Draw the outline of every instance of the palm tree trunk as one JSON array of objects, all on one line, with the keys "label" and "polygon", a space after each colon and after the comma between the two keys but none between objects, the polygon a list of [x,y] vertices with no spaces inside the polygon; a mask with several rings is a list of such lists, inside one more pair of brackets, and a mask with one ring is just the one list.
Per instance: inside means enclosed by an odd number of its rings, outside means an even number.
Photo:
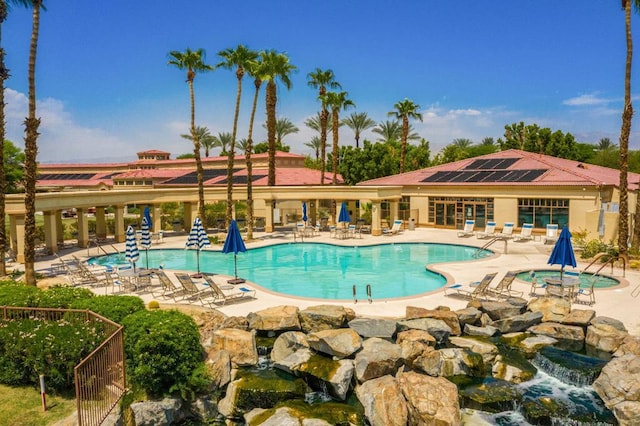
[{"label": "palm tree trunk", "polygon": [[226,218],[227,229],[231,223],[232,217],[233,195],[233,174],[235,150],[235,144],[237,132],[237,126],[239,114],[242,89],[242,83],[243,71],[242,73],[240,67],[236,73],[237,77],[237,91],[232,136],[228,158],[227,183],[227,195]]},{"label": "palm tree trunk", "polygon": [[[5,65],[4,58],[5,54],[1,41],[1,29],[7,17],[7,5],[4,0],[0,0],[0,164],[4,164],[4,151],[5,129],[6,122],[5,118],[4,99],[4,83],[9,77],[9,73]],[[6,186],[6,176],[4,167],[0,167],[0,277],[6,276],[6,264],[5,260],[6,244],[6,229],[5,210],[6,198],[5,194]]]},{"label": "palm tree trunk", "polygon": [[403,116],[403,121],[401,150],[400,167],[399,173],[404,173],[405,167],[405,160],[407,148],[407,142],[409,125],[407,116]]},{"label": "palm tree trunk", "polygon": [[200,149],[200,142],[195,126],[195,97],[193,85],[193,79],[189,79],[189,85],[191,108],[191,130],[194,147],[194,156],[196,163],[198,190],[198,213],[206,229],[207,224],[205,218],[205,205],[204,194],[203,171]]},{"label": "palm tree trunk", "polygon": [[631,72],[632,58],[631,15],[631,0],[626,0],[625,5],[625,14],[626,36],[627,50],[625,72],[625,103],[622,118],[622,124],[619,148],[620,186],[619,226],[618,235],[618,248],[620,254],[626,255],[628,251],[629,220],[628,211],[628,144],[633,113],[633,108],[631,100]]},{"label": "palm tree trunk", "polygon": [[33,0],[33,6],[32,29],[28,69],[28,116],[25,120],[25,127],[26,131],[25,142],[25,249],[25,284],[32,286],[36,286],[35,265],[35,237],[36,233],[35,214],[35,190],[37,167],[36,163],[38,130],[40,119],[36,117],[36,95],[35,74],[39,28],[39,24],[41,0]]},{"label": "palm tree trunk", "polygon": [[328,112],[325,106],[323,105],[320,117],[320,148],[321,170],[321,180],[320,184],[324,186],[324,176],[326,169],[326,150],[327,134],[327,130]]},{"label": "palm tree trunk", "polygon": [[255,79],[254,83],[255,87],[255,91],[250,119],[246,149],[245,154],[247,173],[247,239],[249,240],[253,239],[254,217],[254,206],[252,190],[252,162],[251,158],[253,146],[253,142],[252,137],[254,120],[261,83],[261,79]]},{"label": "palm tree trunk", "polygon": [[268,186],[275,186],[276,182],[275,171],[275,148],[276,126],[276,104],[277,100],[276,85],[273,78],[268,81],[266,88],[266,109],[267,121],[268,143]]},{"label": "palm tree trunk", "polygon": [[333,143],[333,154],[332,165],[333,169],[332,184],[337,186],[337,179],[338,157],[338,150],[339,136],[338,132],[339,128],[339,108],[334,108],[332,112],[332,121]]}]

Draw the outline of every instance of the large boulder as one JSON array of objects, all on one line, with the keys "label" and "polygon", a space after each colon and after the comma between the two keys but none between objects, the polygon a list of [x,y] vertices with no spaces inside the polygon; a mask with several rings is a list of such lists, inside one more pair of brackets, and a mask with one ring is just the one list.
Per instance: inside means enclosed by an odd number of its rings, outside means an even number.
[{"label": "large boulder", "polygon": [[426,352],[430,352],[435,350],[436,339],[424,330],[418,330],[412,329],[398,333],[396,343],[400,346],[403,360],[407,365],[412,366],[415,360]]},{"label": "large boulder", "polygon": [[565,299],[556,297],[537,297],[530,300],[528,304],[528,310],[532,312],[538,312],[542,314],[542,321],[547,322],[561,322],[571,311],[571,302]]},{"label": "large boulder", "polygon": [[272,361],[277,362],[287,357],[301,348],[308,348],[309,346],[306,335],[304,333],[295,331],[289,331],[278,336],[274,342],[270,356]]},{"label": "large boulder", "polygon": [[594,323],[587,328],[587,332],[585,342],[589,345],[601,351],[612,353],[618,349],[628,334],[626,331],[622,331],[611,325],[604,323]]},{"label": "large boulder", "polygon": [[450,335],[460,335],[461,333],[460,321],[456,313],[447,309],[438,309],[432,310],[419,307],[407,306],[406,308],[405,319],[409,320],[423,318],[432,318],[442,320],[448,325],[451,330]]},{"label": "large boulder", "polygon": [[268,410],[260,408],[255,408],[244,415],[245,423],[250,426],[256,425],[265,426],[301,426],[301,422],[296,413],[290,407],[280,407],[270,414],[266,414],[266,419],[264,414],[270,412]]},{"label": "large boulder", "polygon": [[517,332],[527,330],[528,328],[541,322],[543,315],[539,312],[527,312],[522,314],[511,317],[501,319],[493,322],[492,326],[497,328],[502,334]]},{"label": "large boulder", "polygon": [[387,375],[395,375],[396,371],[402,364],[402,351],[401,346],[379,338],[371,338],[364,341],[361,351],[356,354],[355,361],[355,371],[357,380],[361,383],[375,378]]},{"label": "large boulder", "polygon": [[281,331],[300,330],[301,328],[298,315],[299,310],[296,306],[281,305],[250,313],[247,317],[249,321],[249,326],[251,329],[263,331]]},{"label": "large boulder", "polygon": [[473,324],[464,324],[464,334],[472,336],[478,336],[491,337],[497,334],[500,331],[495,327],[490,325],[486,325],[482,327],[471,325]]},{"label": "large boulder", "polygon": [[601,397],[607,408],[611,409],[621,425],[626,426],[636,425],[640,424],[640,357],[632,354],[627,354],[620,357],[614,358],[602,369],[600,376],[596,379],[592,385],[597,394]]},{"label": "large boulder", "polygon": [[354,362],[350,359],[345,359],[335,360],[316,354],[305,363],[301,364],[293,370],[294,374],[304,376],[307,383],[313,388],[317,390],[322,389],[326,389],[331,396],[339,400],[345,400],[353,378],[354,368]]},{"label": "large boulder", "polygon": [[343,306],[331,305],[315,305],[317,306],[312,306],[298,312],[301,328],[306,333],[314,332],[324,330],[340,328],[346,326],[348,315],[347,317],[347,312]]},{"label": "large boulder", "polygon": [[301,348],[291,353],[287,356],[274,361],[273,364],[274,368],[278,368],[279,369],[295,375],[302,365],[307,364],[311,359],[314,354],[309,348]]},{"label": "large boulder", "polygon": [[629,335],[627,335],[618,349],[613,355],[618,357],[622,356],[626,354],[633,354],[640,357],[640,337]]},{"label": "large boulder", "polygon": [[519,342],[517,346],[526,354],[530,356],[534,355],[537,352],[543,347],[550,346],[558,342],[557,340],[553,338],[548,336],[541,335],[539,336],[535,336],[527,337],[523,340]]},{"label": "large boulder", "polygon": [[226,350],[212,350],[207,352],[207,356],[205,363],[207,371],[212,380],[212,389],[223,389],[231,380],[231,368],[232,366],[230,353]]},{"label": "large boulder", "polygon": [[455,311],[458,317],[461,327],[463,327],[467,324],[474,325],[478,324],[480,320],[483,312],[476,308],[472,307],[469,307]]},{"label": "large boulder", "polygon": [[498,350],[497,346],[491,343],[476,339],[465,337],[450,337],[449,342],[455,346],[461,348],[466,348],[481,355],[485,364],[486,365],[490,365],[498,354]]},{"label": "large boulder", "polygon": [[543,335],[551,337],[563,342],[572,343],[577,347],[581,348],[585,338],[585,333],[582,327],[568,325],[552,322],[546,322],[530,327],[528,331],[537,335]]},{"label": "large boulder", "polygon": [[464,348],[447,348],[425,353],[414,360],[413,367],[431,376],[443,376],[447,377],[451,376],[462,375],[481,377],[484,375],[484,365],[482,355],[473,352]]},{"label": "large boulder", "polygon": [[563,318],[562,320],[558,321],[564,324],[581,326],[586,328],[595,317],[595,311],[587,309],[572,309],[570,313]]},{"label": "large boulder", "polygon": [[365,415],[372,426],[404,426],[408,424],[408,406],[401,389],[395,378],[389,375],[380,377],[367,381],[356,388],[356,394],[365,411]]},{"label": "large boulder", "polygon": [[444,342],[449,336],[452,330],[443,320],[430,318],[419,318],[421,319],[402,320],[397,322],[397,329],[399,333],[407,330],[414,329],[426,331],[435,338],[438,343]]},{"label": "large boulder", "polygon": [[597,325],[602,324],[611,326],[623,332],[627,332],[626,328],[622,322],[616,319],[608,317],[603,316],[599,316],[592,319],[590,325]]},{"label": "large boulder", "polygon": [[460,405],[459,407],[457,386],[442,377],[430,377],[414,372],[399,372],[397,376],[398,383],[408,404],[409,420],[406,424],[415,425],[457,426],[461,424]]},{"label": "large boulder", "polygon": [[501,355],[498,355],[495,360],[492,366],[492,376],[497,379],[503,380],[514,383],[522,383],[532,379],[536,373],[536,369],[530,365],[526,367],[517,363],[510,362]]},{"label": "large boulder", "polygon": [[225,350],[229,352],[233,364],[237,366],[248,366],[257,364],[258,360],[258,355],[254,333],[247,331],[235,329],[218,329],[213,334],[213,348],[217,350]]},{"label": "large boulder", "polygon": [[349,321],[348,326],[357,332],[358,334],[364,338],[376,337],[388,339],[392,339],[396,332],[396,321],[384,319],[357,318]]},{"label": "large boulder", "polygon": [[311,348],[319,352],[338,358],[347,358],[360,349],[362,345],[362,338],[353,330],[349,328],[343,329],[325,330],[309,334],[307,340]]},{"label": "large boulder", "polygon": [[485,313],[494,321],[513,316],[518,315],[524,312],[526,308],[526,303],[521,303],[514,299],[510,299],[506,301],[474,301],[470,302],[468,307],[475,307]]},{"label": "large boulder", "polygon": [[132,403],[130,407],[135,426],[166,426],[178,423],[185,418],[185,412],[182,408],[182,400],[178,398],[167,398],[157,401],[148,401]]}]

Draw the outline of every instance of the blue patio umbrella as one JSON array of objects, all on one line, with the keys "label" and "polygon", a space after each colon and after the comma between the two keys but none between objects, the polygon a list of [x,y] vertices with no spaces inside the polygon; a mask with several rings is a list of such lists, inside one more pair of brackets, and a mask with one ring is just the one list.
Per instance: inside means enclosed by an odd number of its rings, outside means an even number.
[{"label": "blue patio umbrella", "polygon": [[561,279],[566,265],[570,265],[575,268],[577,264],[571,241],[571,234],[566,225],[565,224],[555,244],[547,264],[554,265],[561,265],[560,279]]},{"label": "blue patio umbrella", "polygon": [[149,269],[148,258],[148,250],[151,245],[150,225],[146,216],[143,216],[142,221],[141,227],[140,246],[141,248],[145,249],[146,264],[146,268]]},{"label": "blue patio umbrella", "polygon": [[143,217],[147,219],[147,221],[149,229],[152,229],[153,227],[153,223],[151,217],[150,210],[148,206],[147,205],[144,209],[143,213]]},{"label": "blue patio umbrella", "polygon": [[235,220],[232,220],[230,225],[226,239],[222,249],[222,253],[234,253],[234,272],[235,280],[229,280],[235,283],[240,283],[245,281],[242,279],[238,279],[237,272],[237,256],[238,252],[246,252],[247,250],[244,243],[236,222]]},{"label": "blue patio umbrella", "polygon": [[302,220],[306,225],[307,219],[308,221],[307,210],[307,203],[303,201],[302,204]]},{"label": "blue patio umbrella", "polygon": [[128,262],[132,263],[135,272],[135,263],[139,257],[139,252],[136,240],[136,235],[134,230],[132,226],[128,226],[126,231],[125,242],[125,257]]},{"label": "blue patio umbrella", "polygon": [[344,222],[349,223],[350,221],[350,216],[348,211],[347,204],[346,202],[342,202],[338,220],[338,222]]},{"label": "blue patio umbrella", "polygon": [[196,217],[191,228],[186,244],[186,248],[190,248],[195,247],[197,250],[196,254],[197,258],[197,275],[200,275],[200,267],[199,256],[201,249],[205,247],[210,245],[210,243],[205,230],[199,217]]}]

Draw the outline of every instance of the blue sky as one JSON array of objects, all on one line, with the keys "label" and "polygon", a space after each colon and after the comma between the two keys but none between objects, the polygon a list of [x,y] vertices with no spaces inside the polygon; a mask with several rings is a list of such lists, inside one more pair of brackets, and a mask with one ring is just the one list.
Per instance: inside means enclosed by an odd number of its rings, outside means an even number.
[{"label": "blue sky", "polygon": [[[134,159],[136,152],[149,149],[167,150],[174,156],[191,150],[190,142],[178,136],[189,131],[189,97],[184,73],[166,64],[168,51],[205,48],[209,64],[220,62],[216,52],[242,43],[253,49],[274,49],[287,53],[299,72],[292,75],[292,90],[279,86],[278,116],[288,117],[301,131],[284,139],[295,153],[312,154],[304,145],[314,134],[302,124],[319,109],[315,91],[306,85],[306,75],[317,67],[332,70],[357,107],[342,113],[366,112],[377,122],[384,121],[396,102],[408,98],[421,106],[424,123],[414,122],[415,130],[430,143],[434,154],[458,137],[480,142],[485,137],[502,137],[505,125],[521,121],[571,133],[581,142],[595,143],[604,136],[618,144],[623,96],[625,50],[624,15],[619,2],[563,0],[464,2],[425,0],[384,1],[328,0],[323,2],[246,0],[241,2],[193,0],[186,2],[164,0],[95,2],[83,0],[47,2],[48,10],[42,13],[37,68],[38,115],[42,118],[38,160],[42,162],[93,161],[118,161]],[[28,49],[31,26],[31,12],[14,6],[1,32],[12,76],[6,83],[7,138],[22,146],[26,111]],[[233,73],[222,69],[196,76],[196,123],[207,126],[214,133],[231,131],[237,81]],[[254,86],[245,78],[238,137],[245,138]],[[255,140],[264,141],[264,92],[259,102]],[[635,116],[629,148],[640,149],[640,123]],[[640,16],[634,15],[632,21],[637,48],[636,59],[640,54]],[[341,128],[340,144],[354,144],[352,131]],[[640,87],[640,63],[635,59],[633,87]],[[376,135],[367,131],[362,137],[375,141]]]}]

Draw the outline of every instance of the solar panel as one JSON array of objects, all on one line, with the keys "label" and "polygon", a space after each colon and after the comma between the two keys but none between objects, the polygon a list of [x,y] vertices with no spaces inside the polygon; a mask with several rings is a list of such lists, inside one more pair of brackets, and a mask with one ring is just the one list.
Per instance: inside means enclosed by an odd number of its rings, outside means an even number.
[{"label": "solar panel", "polygon": [[96,175],[93,173],[76,173],[72,174],[42,174],[38,176],[38,180],[87,180],[91,179]]},{"label": "solar panel", "polygon": [[504,159],[500,159],[500,161],[491,168],[495,169],[506,169],[519,160],[516,158],[506,158]]},{"label": "solar panel", "polygon": [[497,159],[479,159],[474,161],[463,169],[467,170],[497,170],[506,169],[517,161],[518,161],[518,158],[499,158]]},{"label": "solar panel", "polygon": [[[184,175],[173,178],[162,183],[166,184],[197,184],[197,172],[195,171]],[[216,177],[223,176],[227,174],[227,169],[204,169],[203,172],[203,180],[206,181],[212,179]],[[240,169],[234,169],[233,171],[234,173]]]},{"label": "solar panel", "polygon": [[482,169],[484,165],[488,161],[490,160],[486,159],[480,159],[472,162],[472,163],[465,167],[465,169]]}]

